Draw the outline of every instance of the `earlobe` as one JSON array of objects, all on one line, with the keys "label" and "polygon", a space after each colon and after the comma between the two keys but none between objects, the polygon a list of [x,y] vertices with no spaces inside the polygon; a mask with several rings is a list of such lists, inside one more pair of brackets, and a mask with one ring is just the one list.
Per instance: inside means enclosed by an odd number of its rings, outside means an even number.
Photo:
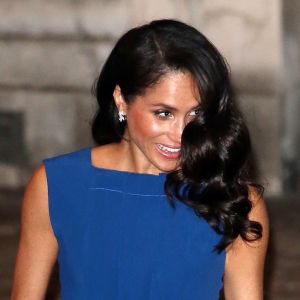
[{"label": "earlobe", "polygon": [[126,103],[121,92],[121,89],[119,85],[116,85],[116,86],[113,93],[114,100],[117,107],[119,111],[121,111],[126,113],[127,104]]}]

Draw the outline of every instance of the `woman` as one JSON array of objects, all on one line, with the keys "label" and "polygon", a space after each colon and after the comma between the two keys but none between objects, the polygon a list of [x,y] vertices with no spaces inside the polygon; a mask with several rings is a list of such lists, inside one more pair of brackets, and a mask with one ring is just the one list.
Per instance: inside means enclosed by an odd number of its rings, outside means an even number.
[{"label": "woman", "polygon": [[97,146],[89,147],[45,160],[35,172],[25,191],[22,213],[21,236],[16,265],[12,299],[43,299],[52,266],[58,256],[62,299],[218,299],[223,284],[226,300],[258,300],[263,298],[263,270],[268,238],[268,222],[266,210],[259,186],[251,183],[247,175],[247,161],[250,151],[250,140],[248,130],[232,99],[228,70],[222,57],[214,46],[194,28],[175,20],[157,20],[129,31],[120,38],[104,65],[95,89],[99,107],[92,126],[92,133]]}]

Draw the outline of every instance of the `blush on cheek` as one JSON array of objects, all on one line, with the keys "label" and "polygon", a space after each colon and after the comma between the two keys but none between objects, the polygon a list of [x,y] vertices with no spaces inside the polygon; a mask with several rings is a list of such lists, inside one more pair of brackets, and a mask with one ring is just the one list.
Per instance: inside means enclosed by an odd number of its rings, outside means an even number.
[{"label": "blush on cheek", "polygon": [[129,124],[128,122],[130,134],[131,135],[133,139],[135,135],[137,139],[145,139],[154,137],[162,133],[163,133],[165,125],[164,127],[161,123],[163,123],[150,113],[141,112],[136,110],[135,110],[131,112],[130,117]]}]

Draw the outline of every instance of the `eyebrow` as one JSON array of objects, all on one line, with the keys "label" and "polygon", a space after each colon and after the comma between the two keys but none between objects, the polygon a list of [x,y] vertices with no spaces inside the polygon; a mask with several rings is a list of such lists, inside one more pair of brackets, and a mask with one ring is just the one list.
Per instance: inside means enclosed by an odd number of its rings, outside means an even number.
[{"label": "eyebrow", "polygon": [[[179,110],[175,107],[173,107],[164,103],[156,103],[151,106],[156,107],[162,107],[166,109],[174,111],[178,111]],[[200,102],[199,104],[191,108],[191,110],[195,109],[200,108]]]}]

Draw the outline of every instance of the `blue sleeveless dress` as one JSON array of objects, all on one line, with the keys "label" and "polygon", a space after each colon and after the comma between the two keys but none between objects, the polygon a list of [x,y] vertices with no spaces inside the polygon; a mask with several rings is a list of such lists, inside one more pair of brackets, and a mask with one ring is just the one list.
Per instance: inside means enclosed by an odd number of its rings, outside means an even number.
[{"label": "blue sleeveless dress", "polygon": [[181,300],[211,300],[218,299],[224,270],[225,252],[218,254],[212,250],[220,238],[207,223],[204,219],[198,217],[190,207],[177,200],[175,210],[170,206],[163,189],[166,172],[158,175],[144,174],[100,168],[92,165],[91,156],[91,146],[79,150],[43,160],[46,170],[49,201],[49,209],[51,224],[59,246],[58,259],[62,300]]}]

